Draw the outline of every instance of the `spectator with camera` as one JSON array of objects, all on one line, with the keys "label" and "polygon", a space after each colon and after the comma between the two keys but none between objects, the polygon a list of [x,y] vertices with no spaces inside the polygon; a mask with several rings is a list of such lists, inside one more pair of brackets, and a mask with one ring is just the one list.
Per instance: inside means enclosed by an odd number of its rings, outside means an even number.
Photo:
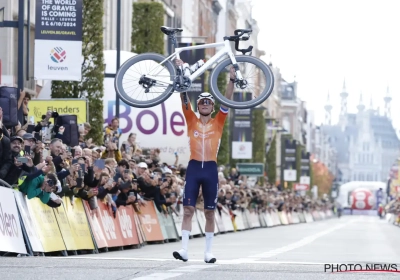
[{"label": "spectator with camera", "polygon": [[51,193],[57,190],[57,181],[58,181],[57,177],[54,173],[50,172],[51,168],[48,164],[41,169],[44,174],[32,179],[28,178],[19,186],[19,190],[23,193],[27,195],[28,199],[33,199],[31,198],[37,197],[45,204],[49,203]]},{"label": "spectator with camera", "polygon": [[135,179],[130,180],[132,181],[127,181],[122,183],[119,187],[120,192],[117,196],[116,203],[117,207],[122,206],[127,206],[127,205],[136,203],[138,198],[136,197],[138,196],[137,189],[137,180]]},{"label": "spectator with camera", "polygon": [[127,140],[122,143],[121,148],[122,156],[127,159],[132,159],[135,153],[137,148],[136,137],[136,133],[130,133]]},{"label": "spectator with camera", "polygon": [[30,156],[30,154],[26,154],[22,148],[24,141],[21,137],[17,136],[13,136],[10,140],[11,156],[14,162],[11,166],[8,173],[4,179],[8,184],[13,185],[17,183],[20,176],[33,172],[33,162]]}]

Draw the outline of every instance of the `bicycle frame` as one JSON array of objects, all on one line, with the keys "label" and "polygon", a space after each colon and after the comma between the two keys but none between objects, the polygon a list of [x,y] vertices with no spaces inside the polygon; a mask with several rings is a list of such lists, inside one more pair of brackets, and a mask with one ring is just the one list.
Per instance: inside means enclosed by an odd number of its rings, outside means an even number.
[{"label": "bicycle frame", "polygon": [[[235,56],[232,51],[229,39],[224,41],[225,42],[207,44],[192,46],[177,48],[175,48],[175,52],[162,61],[160,64],[164,64],[168,60],[172,60],[175,58],[180,59],[180,53],[183,51],[198,49],[214,48],[222,46],[224,47],[220,50],[213,56],[202,66],[192,74],[189,77],[190,80],[193,81],[211,67],[215,63],[225,56],[225,54],[229,56],[234,66],[237,62]],[[239,69],[236,73],[236,78],[239,80],[244,80]],[[147,77],[152,79],[157,80],[156,77],[149,75]],[[173,81],[169,81],[168,84],[173,84]]]}]

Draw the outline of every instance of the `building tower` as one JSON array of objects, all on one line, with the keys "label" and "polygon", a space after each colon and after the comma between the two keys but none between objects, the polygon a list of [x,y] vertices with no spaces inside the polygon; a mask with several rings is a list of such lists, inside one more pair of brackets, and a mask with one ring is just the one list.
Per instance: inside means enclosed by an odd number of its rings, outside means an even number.
[{"label": "building tower", "polygon": [[357,105],[357,109],[358,109],[360,113],[364,111],[365,107],[365,105],[363,103],[363,98],[362,93],[360,93],[360,97],[358,107]]},{"label": "building tower", "polygon": [[387,88],[386,96],[384,98],[385,106],[384,115],[389,119],[391,119],[391,112],[390,103],[392,99],[389,92],[389,85]]},{"label": "building tower", "polygon": [[341,99],[341,109],[340,114],[341,116],[345,116],[347,113],[347,98],[349,94],[347,93],[346,88],[345,79],[343,82],[343,88],[341,94],[340,93]]},{"label": "building tower", "polygon": [[349,94],[347,92],[346,87],[345,80],[344,78],[343,84],[343,88],[341,94],[340,92],[341,100],[341,106],[339,120],[339,124],[341,128],[342,131],[344,131],[347,125],[347,98]]},{"label": "building tower", "polygon": [[325,109],[325,124],[327,125],[331,125],[331,115],[332,105],[330,103],[330,97],[329,92],[328,92],[326,104],[324,107]]}]

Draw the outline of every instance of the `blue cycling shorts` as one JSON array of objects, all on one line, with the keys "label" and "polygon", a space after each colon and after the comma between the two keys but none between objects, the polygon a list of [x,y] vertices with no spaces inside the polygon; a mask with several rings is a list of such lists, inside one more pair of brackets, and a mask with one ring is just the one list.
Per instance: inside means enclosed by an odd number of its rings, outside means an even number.
[{"label": "blue cycling shorts", "polygon": [[191,206],[195,207],[197,199],[199,194],[200,186],[202,187],[202,192],[204,200],[204,210],[213,210],[216,206],[218,195],[218,174],[217,163],[214,161],[209,161],[203,162],[194,160],[190,160],[187,169],[186,173],[184,190],[183,195],[183,206]]}]

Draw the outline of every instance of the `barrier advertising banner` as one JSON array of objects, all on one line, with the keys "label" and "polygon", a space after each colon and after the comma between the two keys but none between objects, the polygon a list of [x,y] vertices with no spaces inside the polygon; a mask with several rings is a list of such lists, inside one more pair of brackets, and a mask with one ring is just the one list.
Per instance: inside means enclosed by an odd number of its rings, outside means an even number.
[{"label": "barrier advertising banner", "polygon": [[132,206],[119,206],[117,212],[116,219],[121,231],[123,242],[124,240],[124,246],[133,245],[139,244],[139,240],[138,235],[136,228],[136,224],[134,218],[134,211]]},{"label": "barrier advertising banner", "polygon": [[147,203],[146,207],[141,207],[141,215],[139,215],[142,227],[147,241],[161,241],[163,240],[163,236],[160,224],[157,217],[156,210],[153,203]]},{"label": "barrier advertising banner", "polygon": [[78,124],[82,124],[87,122],[88,111],[87,109],[88,105],[87,100],[83,99],[34,99],[29,102],[29,106],[28,119],[33,116],[35,124],[42,120],[42,116],[46,115],[47,111],[56,111],[61,115],[65,115],[70,114],[77,115]]},{"label": "barrier advertising banner", "polygon": [[[252,109],[251,108],[247,109],[233,109],[232,128],[232,159],[252,159]],[[251,93],[235,92],[233,97],[235,101],[247,100],[251,100]]]},{"label": "barrier advertising banner", "polygon": [[63,206],[62,204],[59,208],[54,208],[54,213],[57,220],[58,225],[67,250],[69,251],[73,250],[77,250],[77,247],[75,241],[74,235],[69,224],[68,218],[65,210]]},{"label": "barrier advertising banner", "polygon": [[44,252],[44,250],[39,236],[35,227],[35,223],[33,221],[29,212],[25,197],[22,193],[18,191],[14,191],[14,195],[17,203],[17,206],[21,215],[24,226],[30,243],[33,251],[36,252]]},{"label": "barrier advertising banner", "polygon": [[101,222],[99,222],[100,218],[98,218],[99,211],[95,210],[91,210],[87,201],[84,201],[84,208],[87,214],[87,215],[89,222],[91,228],[98,248],[103,248],[108,247],[108,245],[101,224]]},{"label": "barrier advertising banner", "polygon": [[81,81],[82,49],[82,0],[64,1],[66,0],[36,0],[35,50],[35,64],[34,66],[35,80],[50,80]]},{"label": "barrier advertising banner", "polygon": [[64,208],[67,214],[68,220],[74,237],[77,250],[85,250],[83,249],[93,250],[94,246],[89,226],[85,211],[83,205],[82,199],[74,197],[74,204],[72,207],[71,202],[69,197],[63,197],[64,204]]},{"label": "barrier advertising banner", "polygon": [[0,187],[0,251],[7,252],[12,252],[16,253],[27,254],[26,250],[22,231],[17,207],[15,201],[13,190],[11,189]]},{"label": "barrier advertising banner", "polygon": [[42,203],[39,198],[35,198],[31,199],[27,199],[27,205],[36,229],[45,252],[50,252],[67,250],[66,249],[56,218],[54,214],[53,209]]}]

